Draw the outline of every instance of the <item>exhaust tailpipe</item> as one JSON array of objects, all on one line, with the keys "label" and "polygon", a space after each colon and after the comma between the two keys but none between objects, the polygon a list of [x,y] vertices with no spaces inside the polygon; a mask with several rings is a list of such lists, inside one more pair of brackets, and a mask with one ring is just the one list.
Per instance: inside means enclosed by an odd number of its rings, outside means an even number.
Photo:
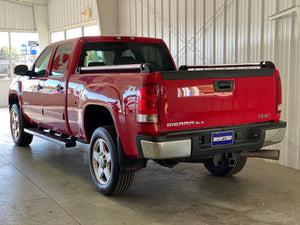
[{"label": "exhaust tailpipe", "polygon": [[279,150],[260,150],[256,152],[243,152],[239,153],[239,156],[242,157],[248,157],[261,158],[266,159],[279,160],[280,152]]}]

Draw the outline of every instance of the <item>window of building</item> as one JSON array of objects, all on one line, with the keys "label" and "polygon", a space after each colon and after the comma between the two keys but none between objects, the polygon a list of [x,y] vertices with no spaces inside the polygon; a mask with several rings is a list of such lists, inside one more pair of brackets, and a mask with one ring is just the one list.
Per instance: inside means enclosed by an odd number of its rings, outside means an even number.
[{"label": "window of building", "polygon": [[85,27],[84,26],[83,31],[84,36],[99,36],[100,34],[99,30],[99,26],[98,25],[95,25],[91,26]]},{"label": "window of building", "polygon": [[16,33],[12,32],[11,34],[12,58],[13,67],[20,64],[26,64],[29,68],[32,66],[40,52],[38,34],[36,33]]},{"label": "window of building", "polygon": [[51,33],[51,43],[57,42],[60,41],[65,40],[65,32],[63,31],[59,31],[61,32],[57,32]]},{"label": "window of building", "polygon": [[0,46],[0,79],[8,79],[10,76],[10,56],[9,51],[10,53],[9,46],[9,36],[8,32],[0,32],[0,41],[1,39]]},{"label": "window of building", "polygon": [[81,27],[73,29],[66,30],[57,32],[54,32],[50,34],[51,42],[52,43],[60,41],[74,38],[78,37],[87,36],[98,36],[100,35],[99,26],[97,25],[93,25],[91,26]]},{"label": "window of building", "polygon": [[78,37],[81,37],[82,35],[82,28],[74,28],[76,29],[67,30],[66,33],[66,39],[70,39]]},{"label": "window of building", "polygon": [[0,48],[0,79],[10,79],[13,74],[13,68],[17,65],[21,64],[25,64],[29,67],[31,67],[40,51],[39,47],[39,43],[38,34],[36,33],[11,32],[10,32],[0,32],[0,41],[1,39]]}]

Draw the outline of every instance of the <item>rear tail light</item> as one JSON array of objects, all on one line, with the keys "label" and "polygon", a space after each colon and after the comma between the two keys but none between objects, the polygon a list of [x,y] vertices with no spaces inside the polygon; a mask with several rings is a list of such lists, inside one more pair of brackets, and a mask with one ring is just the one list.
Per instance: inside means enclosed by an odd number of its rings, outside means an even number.
[{"label": "rear tail light", "polygon": [[278,71],[275,71],[276,83],[276,113],[280,113],[281,112],[282,104],[282,92],[281,83],[280,76]]},{"label": "rear tail light", "polygon": [[144,87],[140,88],[139,93],[137,97],[137,103],[136,116],[137,122],[142,123],[152,123],[156,124],[158,123],[159,103],[160,88],[159,84],[149,84],[151,85],[142,86]]}]

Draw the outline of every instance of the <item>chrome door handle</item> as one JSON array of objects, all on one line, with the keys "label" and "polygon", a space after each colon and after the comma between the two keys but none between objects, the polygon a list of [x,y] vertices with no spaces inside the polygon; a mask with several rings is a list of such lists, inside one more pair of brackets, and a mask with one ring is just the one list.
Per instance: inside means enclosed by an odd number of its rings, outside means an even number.
[{"label": "chrome door handle", "polygon": [[43,85],[42,87],[39,83],[37,87],[36,85],[36,89],[39,90],[43,89]]},{"label": "chrome door handle", "polygon": [[60,85],[57,85],[55,88],[57,91],[65,89]]}]

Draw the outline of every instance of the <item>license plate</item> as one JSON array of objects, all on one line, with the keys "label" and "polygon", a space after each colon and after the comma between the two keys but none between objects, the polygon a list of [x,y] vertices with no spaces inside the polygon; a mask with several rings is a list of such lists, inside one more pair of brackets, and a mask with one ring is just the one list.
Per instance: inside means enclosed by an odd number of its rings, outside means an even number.
[{"label": "license plate", "polygon": [[217,146],[233,144],[234,136],[234,132],[232,131],[229,131],[225,132],[216,132],[212,133],[211,142],[211,146]]}]

